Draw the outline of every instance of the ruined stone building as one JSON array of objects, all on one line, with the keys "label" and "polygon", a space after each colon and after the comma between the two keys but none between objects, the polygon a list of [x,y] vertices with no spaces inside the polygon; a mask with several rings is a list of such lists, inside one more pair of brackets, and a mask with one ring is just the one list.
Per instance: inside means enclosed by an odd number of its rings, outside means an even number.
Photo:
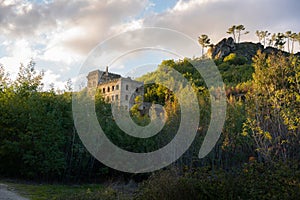
[{"label": "ruined stone building", "polygon": [[105,71],[96,70],[89,73],[87,77],[88,81],[88,89],[91,89],[97,87],[101,92],[105,100],[109,103],[114,103],[120,106],[124,106],[126,109],[130,109],[134,105],[135,101],[134,101],[136,96],[140,96],[143,97],[144,93],[144,83],[133,80],[129,77],[125,78],[120,76],[120,75],[108,72],[108,66]]}]

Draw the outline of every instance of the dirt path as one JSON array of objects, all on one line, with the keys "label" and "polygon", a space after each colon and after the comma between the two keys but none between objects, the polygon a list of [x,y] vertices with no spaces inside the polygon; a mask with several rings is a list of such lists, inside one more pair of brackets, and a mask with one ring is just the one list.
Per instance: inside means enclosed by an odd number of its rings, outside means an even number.
[{"label": "dirt path", "polygon": [[7,185],[3,184],[0,183],[0,200],[29,200],[26,198],[24,198],[20,196],[16,193],[15,192],[8,189]]}]

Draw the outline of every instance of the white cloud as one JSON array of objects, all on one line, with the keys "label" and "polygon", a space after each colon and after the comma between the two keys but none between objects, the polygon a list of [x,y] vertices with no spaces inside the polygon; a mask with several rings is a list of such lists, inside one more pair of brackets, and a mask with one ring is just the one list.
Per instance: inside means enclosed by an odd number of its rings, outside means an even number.
[{"label": "white cloud", "polygon": [[129,29],[135,28],[139,24],[134,19],[138,14],[144,10],[148,2],[147,0],[121,0],[123,1],[109,0],[104,1],[86,0],[70,1],[64,0],[53,0],[52,3],[45,4],[31,3],[28,1],[13,1],[5,4],[0,2],[0,30],[8,37],[15,38],[27,38],[41,36],[56,31],[61,38],[60,42],[74,51],[86,54],[97,44],[111,35],[116,33],[120,29],[110,29],[113,27],[123,26],[123,25]]},{"label": "white cloud", "polygon": [[4,0],[6,1],[2,1],[1,3],[6,6],[14,5],[21,2],[20,0]]},{"label": "white cloud", "polygon": [[4,67],[6,72],[8,72],[10,76],[10,78],[15,79],[17,75],[20,65],[20,63],[24,63],[24,64],[29,62],[31,60],[24,60],[21,62],[17,60],[13,57],[3,57],[1,58],[0,59],[0,65],[1,63]]},{"label": "white cloud", "polygon": [[76,62],[80,61],[81,57],[81,56],[75,54],[64,47],[62,46],[54,46],[54,47],[47,49],[42,56],[39,56],[39,60],[40,59],[47,61],[51,61],[64,63],[68,65],[73,63]]},{"label": "white cloud", "polygon": [[138,19],[140,20],[134,20],[127,23],[119,24],[115,26],[113,26],[109,29],[113,32],[116,33],[120,33],[128,31],[130,31],[142,28],[143,26],[143,19]]},{"label": "white cloud", "polygon": [[[251,31],[251,33],[241,39],[256,41],[255,30],[264,30],[266,29],[272,32],[285,32],[287,28],[296,32],[300,31],[300,24],[294,22],[299,20],[300,14],[297,10],[299,7],[299,0],[291,0],[287,2],[279,0],[268,0],[258,1],[254,0],[250,1],[228,0],[180,0],[173,8],[163,13],[155,14],[144,19],[144,26],[153,26],[164,27],[177,30],[182,32],[197,40],[197,37],[201,34],[208,34],[214,43],[219,42],[222,38],[230,36],[226,32],[229,27],[234,24],[244,24],[247,29]],[[276,27],[280,27],[282,29],[277,29]]]},{"label": "white cloud", "polygon": [[[53,0],[42,3],[26,0],[0,0],[0,63],[4,64],[12,74],[16,73],[21,62],[25,64],[32,58],[40,61],[47,73],[47,82],[54,82],[61,86],[64,82],[69,72],[70,78],[74,75],[75,66],[79,65],[96,45],[112,36],[125,31],[136,30],[145,27],[160,27],[173,29],[185,33],[196,41],[198,36],[203,33],[208,34],[214,43],[229,35],[225,34],[228,27],[234,24],[244,24],[251,33],[242,39],[257,41],[254,33],[257,29],[275,32],[290,30],[300,32],[299,20],[300,16],[298,0],[283,1],[279,0],[248,1],[232,0],[179,0],[174,7],[157,14],[152,9],[154,5],[150,0],[79,0],[75,1],[63,0]],[[146,41],[138,35],[130,35],[126,38],[111,45],[113,49],[122,52],[131,47],[135,43],[143,41],[146,46],[151,46],[151,40],[157,43],[174,43],[175,39],[168,36],[152,35],[150,41]],[[115,52],[104,52],[112,58]],[[179,44],[173,48],[181,48]],[[125,69],[120,65],[120,70]]]},{"label": "white cloud", "polygon": [[125,69],[125,65],[124,64],[120,64],[118,65],[114,65],[110,66],[109,70],[116,70]]},{"label": "white cloud", "polygon": [[35,57],[37,53],[36,50],[32,49],[28,41],[21,39],[22,40],[18,40],[14,41],[12,45],[7,46],[7,52],[10,52],[12,57],[17,58],[21,61],[24,60],[30,59],[31,57]]},{"label": "white cloud", "polygon": [[65,86],[67,81],[63,81],[59,80],[61,79],[60,75],[57,74],[50,70],[48,70],[44,72],[44,76],[42,82],[44,84],[44,88],[42,89],[47,90],[51,89],[51,85],[54,85],[54,87],[59,89],[63,90]]},{"label": "white cloud", "polygon": [[[191,0],[189,1],[179,0],[175,5],[171,11],[186,11],[195,7],[200,6],[203,4],[205,4],[214,2],[223,1],[221,0]],[[226,0],[222,0],[224,1]]]},{"label": "white cloud", "polygon": [[23,39],[19,40],[13,41],[6,40],[8,41],[1,42],[6,52],[10,52],[5,56],[0,57],[0,63],[3,64],[6,70],[10,75],[11,73],[12,78],[15,78],[16,76],[21,63],[25,65],[29,63],[29,61],[37,55],[37,50],[32,49],[32,48],[29,42]]}]

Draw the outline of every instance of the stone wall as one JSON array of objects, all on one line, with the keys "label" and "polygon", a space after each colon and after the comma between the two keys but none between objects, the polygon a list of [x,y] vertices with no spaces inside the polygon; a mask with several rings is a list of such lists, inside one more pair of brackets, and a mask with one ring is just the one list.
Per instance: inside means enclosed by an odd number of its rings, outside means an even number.
[{"label": "stone wall", "polygon": [[125,105],[129,107],[130,108],[134,105],[136,96],[141,96],[143,99],[144,93],[144,86],[143,82],[141,82],[135,81],[129,78],[121,78],[121,101],[121,105]]}]

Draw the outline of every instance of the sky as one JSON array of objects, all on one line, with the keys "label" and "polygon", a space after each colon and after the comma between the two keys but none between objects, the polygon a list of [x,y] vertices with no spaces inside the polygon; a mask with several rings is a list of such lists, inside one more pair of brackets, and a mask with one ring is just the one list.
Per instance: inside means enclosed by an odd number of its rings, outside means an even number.
[{"label": "sky", "polygon": [[[110,41],[114,52],[126,52],[136,40],[143,41],[149,46],[152,44],[140,35],[126,38],[117,43],[112,42],[115,37],[127,31],[133,31],[149,27],[156,27],[174,30],[187,36],[196,42],[199,35],[207,34],[215,44],[225,37],[230,37],[226,32],[232,24],[243,24],[250,33],[242,37],[241,41],[259,41],[255,35],[255,30],[267,30],[272,33],[283,32],[290,30],[296,33],[300,32],[300,0],[294,0],[162,0],[42,0],[0,0],[0,62],[10,74],[12,78],[16,76],[20,63],[27,64],[32,58],[36,63],[36,70],[45,72],[44,80],[45,88],[52,84],[58,88],[63,88],[68,79],[74,79],[87,59],[91,55],[91,51],[100,45],[105,49],[106,42]],[[134,65],[144,66],[142,72],[146,72],[147,62],[152,70],[164,59],[179,58],[169,53],[156,51],[147,51],[136,53],[109,66],[110,71],[124,75],[133,74],[132,76],[138,76],[134,72]],[[166,34],[160,35],[152,34],[152,39],[158,43],[173,42]],[[90,69],[103,69],[113,61],[107,60],[108,64],[99,62],[92,63]],[[201,50],[198,55],[194,53],[189,57],[197,57],[201,55]],[[113,59],[114,54],[106,49],[105,53],[110,54]],[[186,45],[182,43],[177,48]]]}]

